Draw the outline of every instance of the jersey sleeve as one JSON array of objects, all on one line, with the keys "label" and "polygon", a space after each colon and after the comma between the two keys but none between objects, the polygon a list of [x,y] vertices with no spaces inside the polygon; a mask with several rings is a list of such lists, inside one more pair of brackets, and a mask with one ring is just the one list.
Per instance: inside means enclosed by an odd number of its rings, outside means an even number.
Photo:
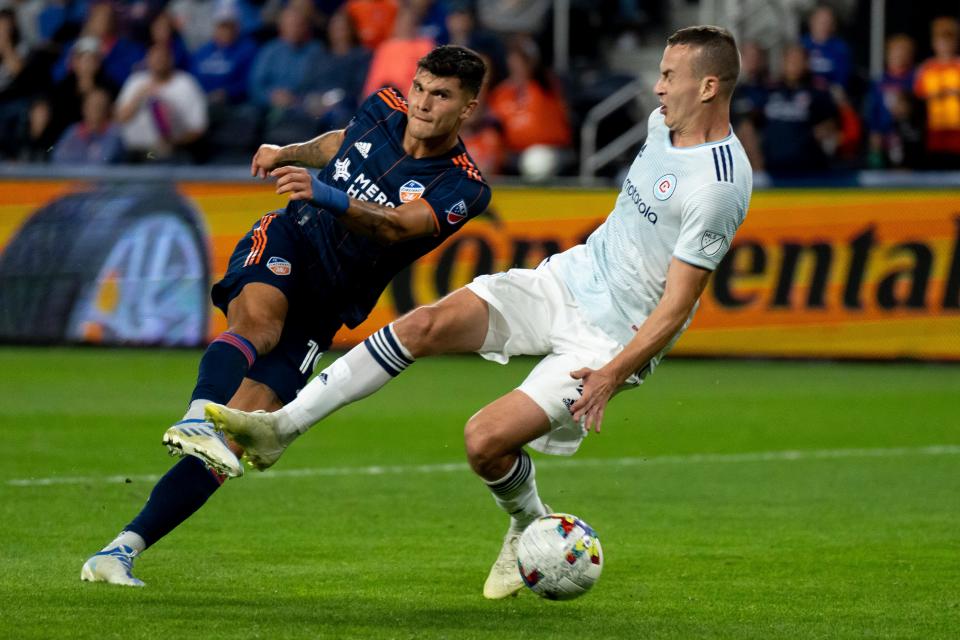
[{"label": "jersey sleeve", "polygon": [[729,248],[735,233],[746,215],[746,206],[737,187],[729,183],[717,182],[701,187],[689,195],[683,203],[681,213],[681,228],[673,256],[680,260],[712,271],[719,265]]},{"label": "jersey sleeve", "polygon": [[447,171],[437,184],[425,193],[424,198],[433,210],[436,222],[437,236],[446,237],[457,231],[468,220],[484,212],[488,207],[491,197],[491,189],[484,181],[473,178],[465,171],[455,168]]}]

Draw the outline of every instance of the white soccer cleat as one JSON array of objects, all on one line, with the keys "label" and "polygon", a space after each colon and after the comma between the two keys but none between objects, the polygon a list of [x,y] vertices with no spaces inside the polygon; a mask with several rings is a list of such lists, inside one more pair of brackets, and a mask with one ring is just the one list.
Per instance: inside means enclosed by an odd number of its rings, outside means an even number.
[{"label": "white soccer cleat", "polygon": [[231,477],[243,476],[243,467],[236,455],[230,449],[223,435],[217,431],[209,421],[195,419],[187,419],[173,425],[164,433],[162,441],[172,455],[190,455],[198,458],[217,473]]},{"label": "white soccer cleat", "polygon": [[212,403],[205,406],[205,415],[208,421],[214,425],[216,429],[226,434],[244,450],[243,458],[252,466],[262,472],[277,462],[283,453],[287,445],[282,442],[278,433],[278,419],[275,414],[262,411],[246,412],[230,408],[219,404]]},{"label": "white soccer cleat", "polygon": [[502,599],[516,594],[525,586],[519,571],[517,559],[517,548],[521,533],[510,529],[505,538],[498,557],[492,567],[484,585],[483,594],[486,599]]},{"label": "white soccer cleat", "polygon": [[146,584],[132,575],[132,564],[138,552],[126,545],[122,545],[99,552],[88,559],[84,564],[81,571],[81,580],[91,582],[104,582],[112,584],[135,587],[142,587]]}]

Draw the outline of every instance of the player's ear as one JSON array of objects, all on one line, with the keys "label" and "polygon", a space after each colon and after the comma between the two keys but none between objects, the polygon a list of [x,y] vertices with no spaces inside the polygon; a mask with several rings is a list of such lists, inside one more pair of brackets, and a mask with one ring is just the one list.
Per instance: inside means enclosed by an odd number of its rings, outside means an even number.
[{"label": "player's ear", "polygon": [[464,106],[461,112],[460,120],[465,120],[469,118],[474,112],[478,106],[479,102],[478,98],[474,97],[474,98],[467,102]]},{"label": "player's ear", "polygon": [[713,75],[707,75],[702,78],[700,82],[700,98],[701,102],[707,102],[714,99],[719,92],[720,82],[718,77]]}]

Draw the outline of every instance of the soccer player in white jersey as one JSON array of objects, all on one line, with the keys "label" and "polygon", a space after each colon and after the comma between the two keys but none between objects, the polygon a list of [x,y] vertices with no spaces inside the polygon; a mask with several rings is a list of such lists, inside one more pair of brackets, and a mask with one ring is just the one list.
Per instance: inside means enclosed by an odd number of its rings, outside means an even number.
[{"label": "soccer player in white jersey", "polygon": [[442,353],[477,352],[486,359],[504,363],[513,355],[545,355],[519,387],[478,411],[465,426],[466,453],[472,469],[486,482],[496,502],[511,518],[500,554],[484,586],[484,596],[494,599],[508,596],[523,588],[516,562],[517,538],[530,522],[547,513],[536,487],[533,462],[523,448],[525,444],[544,453],[571,455],[591,428],[599,433],[608,401],[616,392],[639,385],[687,327],[710,275],[722,259],[747,212],[752,188],[752,169],[729,123],[730,100],[739,70],[739,55],[732,35],[722,28],[702,26],[679,30],[668,39],[655,88],[661,107],[649,116],[647,140],[630,169],[611,214],[585,243],[549,258],[537,267],[480,277],[435,304],[417,309],[377,332],[335,362],[303,390],[295,401],[275,413],[247,413],[208,404],[207,417],[241,445],[250,464],[263,470],[273,464],[293,440],[330,413],[379,389],[417,358]]}]

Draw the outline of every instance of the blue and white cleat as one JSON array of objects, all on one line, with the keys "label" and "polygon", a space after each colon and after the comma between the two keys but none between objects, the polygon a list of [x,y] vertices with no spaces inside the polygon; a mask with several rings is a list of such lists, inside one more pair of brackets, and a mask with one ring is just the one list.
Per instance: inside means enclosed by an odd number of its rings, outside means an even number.
[{"label": "blue and white cleat", "polygon": [[112,584],[135,587],[145,587],[145,583],[132,575],[132,564],[138,552],[128,546],[122,545],[99,552],[88,559],[83,565],[80,576],[82,581],[97,582],[104,582]]},{"label": "blue and white cleat", "polygon": [[200,419],[187,419],[174,424],[164,433],[162,441],[172,455],[190,455],[198,458],[217,473],[231,477],[243,476],[243,467],[237,457],[230,449],[223,435],[215,429],[211,422]]}]

